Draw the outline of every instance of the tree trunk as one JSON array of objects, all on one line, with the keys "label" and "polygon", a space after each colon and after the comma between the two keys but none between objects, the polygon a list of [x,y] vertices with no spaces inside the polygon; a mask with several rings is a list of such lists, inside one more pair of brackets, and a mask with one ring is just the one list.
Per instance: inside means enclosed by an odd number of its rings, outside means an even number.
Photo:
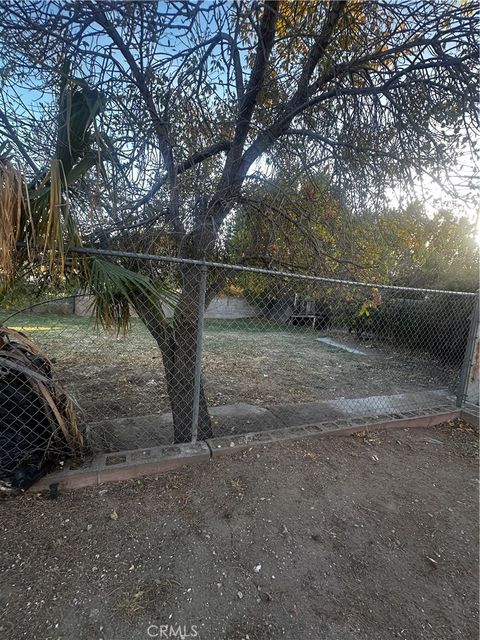
[{"label": "tree trunk", "polygon": [[[200,290],[200,268],[189,266],[183,273],[183,286],[180,298],[175,308],[173,322],[168,321],[160,307],[160,303],[154,304],[143,295],[137,295],[134,304],[136,311],[156,341],[161,351],[173,417],[174,443],[190,442],[192,438],[194,388],[199,294]],[[213,436],[210,418],[202,381],[200,382],[200,391],[198,425],[198,439],[202,440]]]},{"label": "tree trunk", "polygon": [[[196,347],[196,324],[187,327],[184,322],[179,328],[174,330],[175,337],[171,336],[168,357],[163,356],[164,366],[168,358],[168,370],[165,366],[173,417],[174,435],[174,442],[190,442],[192,437],[194,385]],[[200,381],[200,389],[198,423],[198,439],[202,440],[213,436],[209,414],[202,381]]]}]

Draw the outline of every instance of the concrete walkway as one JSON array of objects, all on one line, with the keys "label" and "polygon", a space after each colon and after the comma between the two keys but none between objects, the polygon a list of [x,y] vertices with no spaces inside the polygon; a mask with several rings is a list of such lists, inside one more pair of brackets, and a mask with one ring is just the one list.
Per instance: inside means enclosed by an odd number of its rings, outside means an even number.
[{"label": "concrete walkway", "polygon": [[[341,398],[314,403],[271,405],[264,407],[243,403],[211,407],[210,412],[215,437],[229,436],[345,419],[389,417],[399,418],[413,416],[420,410],[442,410],[455,408],[455,398],[445,390],[432,390],[419,392],[351,399]],[[102,452],[127,450],[171,444],[173,440],[172,413],[123,418],[90,423],[87,430],[90,442],[96,451]]]}]

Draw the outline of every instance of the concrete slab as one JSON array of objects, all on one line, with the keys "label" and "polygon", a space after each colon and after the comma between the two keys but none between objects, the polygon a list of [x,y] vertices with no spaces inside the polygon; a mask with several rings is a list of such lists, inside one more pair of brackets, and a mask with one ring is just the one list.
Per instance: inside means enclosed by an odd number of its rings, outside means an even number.
[{"label": "concrete slab", "polygon": [[316,338],[316,340],[323,343],[328,345],[348,352],[353,354],[365,356],[369,355],[365,352],[341,343],[331,338],[327,337],[319,337],[321,338]]},{"label": "concrete slab", "polygon": [[[214,436],[219,437],[298,426],[343,418],[382,417],[386,419],[395,414],[405,415],[411,412],[411,418],[421,410],[429,411],[433,408],[439,408],[455,404],[455,398],[445,390],[428,391],[353,399],[339,399],[314,403],[271,405],[264,407],[243,403],[210,407]],[[93,449],[98,452],[133,450],[141,443],[147,448],[168,445],[173,441],[172,413],[165,413],[100,421],[87,425],[87,435]]]},{"label": "concrete slab", "polygon": [[210,415],[212,419],[212,426],[215,437],[226,436],[233,434],[261,431],[268,429],[274,429],[285,425],[282,421],[267,408],[245,403],[236,403],[236,404],[213,407],[209,409]]},{"label": "concrete slab", "polygon": [[[171,412],[160,414],[153,414],[145,416],[129,417],[93,422],[87,426],[87,436],[92,447],[96,451],[109,451],[130,450],[136,448],[140,442],[146,447],[153,447],[171,444],[173,440],[173,420]],[[235,404],[210,407],[209,411],[215,436],[220,436],[233,433],[256,431],[284,426],[282,422],[266,408],[246,403],[235,403]]]},{"label": "concrete slab", "polygon": [[449,405],[455,405],[455,397],[450,394],[445,390],[434,390],[421,392],[397,394],[388,396],[373,396],[364,398],[352,399],[338,399],[325,402],[330,408],[340,411],[343,415],[360,417],[368,415],[396,413],[403,414],[408,411],[415,411],[419,409],[427,409],[438,406]]},{"label": "concrete slab", "polygon": [[236,404],[213,406],[209,408],[210,417],[238,417],[263,416],[269,413],[268,409],[263,407],[246,403],[234,403]]},{"label": "concrete slab", "polygon": [[324,401],[318,403],[289,404],[285,405],[269,406],[270,412],[279,419],[282,425],[288,427],[327,421],[345,416],[343,412],[336,408],[328,406]]},{"label": "concrete slab", "polygon": [[146,448],[171,444],[173,440],[172,414],[152,414],[154,415],[127,417],[100,421],[89,423],[86,430],[88,439],[94,451],[115,451],[136,449],[141,441]]}]

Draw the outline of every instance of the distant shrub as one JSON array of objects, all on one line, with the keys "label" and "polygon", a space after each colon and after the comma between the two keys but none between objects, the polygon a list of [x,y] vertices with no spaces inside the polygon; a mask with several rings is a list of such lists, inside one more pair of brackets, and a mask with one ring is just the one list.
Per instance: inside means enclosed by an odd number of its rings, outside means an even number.
[{"label": "distant shrub", "polygon": [[423,299],[390,299],[376,309],[371,316],[371,330],[374,335],[387,340],[395,345],[404,346],[411,349],[427,351],[444,363],[453,366],[458,366],[462,363],[467,341],[474,298],[433,294]]}]

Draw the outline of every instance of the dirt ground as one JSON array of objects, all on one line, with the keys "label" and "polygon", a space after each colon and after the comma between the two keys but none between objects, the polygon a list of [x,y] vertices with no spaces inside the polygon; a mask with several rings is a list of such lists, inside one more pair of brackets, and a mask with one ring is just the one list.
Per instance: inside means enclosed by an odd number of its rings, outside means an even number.
[{"label": "dirt ground", "polygon": [[[262,405],[311,402],[336,398],[354,398],[439,388],[450,386],[455,378],[454,372],[425,357],[395,350],[390,346],[371,340],[359,340],[346,332],[330,331],[317,332],[309,329],[295,328],[290,331],[251,332],[232,330],[205,334],[205,363],[204,368],[208,395],[213,404],[228,404],[239,401]],[[318,341],[319,336],[331,337],[341,344],[362,351],[367,355],[354,354]]]},{"label": "dirt ground", "polygon": [[478,636],[478,501],[477,435],[465,423],[457,422],[433,429],[421,429],[279,444],[184,469],[161,476],[61,494],[56,500],[33,494],[6,498],[1,505],[0,546],[1,585],[0,598],[0,636],[9,640],[141,640],[181,631],[203,640],[387,640],[397,638],[413,640],[475,640]]},{"label": "dirt ground", "polygon": [[[456,372],[433,361],[431,357],[395,350],[391,346],[371,340],[360,340],[347,333],[322,331],[252,320],[220,321],[208,320],[205,327],[203,370],[209,406],[242,402],[264,406],[275,404],[314,402],[341,397],[352,398],[452,387],[456,379]],[[98,334],[85,317],[32,314],[16,317],[13,326],[24,330],[45,349],[50,356],[56,358],[56,371],[81,409],[85,422],[121,417],[147,415],[169,411],[169,405],[160,353],[152,338],[139,320],[133,320],[131,332],[124,336]],[[332,336],[341,343],[362,350],[367,355],[356,355],[320,342],[315,339],[323,335]]]}]

